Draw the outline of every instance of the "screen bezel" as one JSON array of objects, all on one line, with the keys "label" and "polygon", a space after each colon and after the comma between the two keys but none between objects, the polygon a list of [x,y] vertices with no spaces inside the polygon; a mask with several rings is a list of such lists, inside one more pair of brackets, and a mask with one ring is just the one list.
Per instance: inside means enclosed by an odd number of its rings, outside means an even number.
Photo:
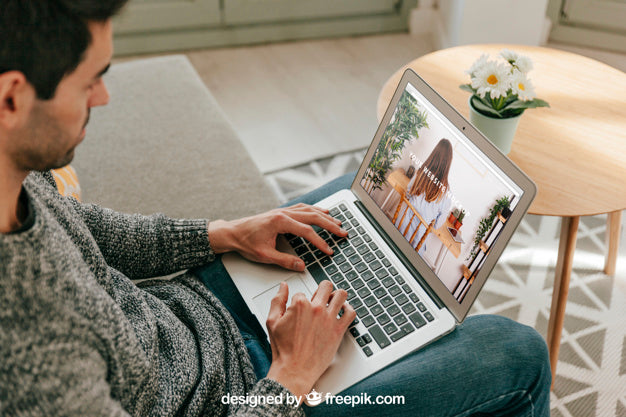
[{"label": "screen bezel", "polygon": [[[476,128],[468,121],[411,69],[406,69],[384,115],[379,125],[374,138],[363,160],[351,187],[352,191],[379,225],[439,298],[445,305],[459,323],[463,321],[518,225],[530,206],[537,192],[537,188],[533,181],[502,153]],[[412,84],[428,101],[481,151],[489,159],[523,191],[520,200],[505,224],[496,241],[492,247],[473,283],[460,303],[401,234],[360,184],[364,174],[401,97],[408,83]]]}]

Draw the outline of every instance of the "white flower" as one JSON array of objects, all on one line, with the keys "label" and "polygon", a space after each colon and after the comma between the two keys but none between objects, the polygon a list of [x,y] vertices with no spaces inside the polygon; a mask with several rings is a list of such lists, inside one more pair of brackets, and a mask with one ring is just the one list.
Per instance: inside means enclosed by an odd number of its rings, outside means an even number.
[{"label": "white flower", "polygon": [[529,101],[535,98],[535,92],[533,87],[530,81],[525,74],[519,71],[515,70],[512,76],[511,84],[511,88],[513,93],[518,95],[518,98],[523,101]]},{"label": "white flower", "polygon": [[505,66],[492,61],[486,63],[483,67],[477,70],[472,78],[471,83],[472,88],[476,89],[479,96],[484,97],[486,93],[490,94],[491,98],[498,98],[501,96],[506,96],[510,86],[510,71]]},{"label": "white flower", "polygon": [[529,72],[533,68],[533,64],[530,58],[522,55],[519,55],[514,65],[516,66],[519,71],[525,74]]},{"label": "white flower", "polygon": [[518,54],[515,52],[507,49],[503,49],[500,53],[500,56],[510,63],[514,63],[518,58]]},{"label": "white flower", "polygon": [[504,58],[513,68],[518,70],[525,74],[532,70],[533,66],[531,59],[528,57],[507,49],[503,49],[500,53],[500,56]]},{"label": "white flower", "polygon": [[480,69],[487,64],[488,55],[486,54],[482,54],[473,64],[469,70],[465,71],[468,75],[469,74],[472,78],[476,72]]}]

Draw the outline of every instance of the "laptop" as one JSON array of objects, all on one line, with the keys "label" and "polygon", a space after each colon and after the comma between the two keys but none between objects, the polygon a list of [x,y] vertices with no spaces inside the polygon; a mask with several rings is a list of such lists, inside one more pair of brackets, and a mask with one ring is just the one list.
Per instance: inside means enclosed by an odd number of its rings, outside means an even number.
[{"label": "laptop", "polygon": [[[330,280],[335,287],[348,290],[348,302],[357,310],[357,317],[345,335],[333,362],[314,386],[315,391],[334,395],[414,351],[450,333],[463,321],[514,231],[527,211],[536,193],[536,186],[527,176],[415,73],[408,68],[404,74],[349,190],[342,190],[317,203],[343,222],[350,235],[342,239],[323,230],[318,232],[336,252],[329,257],[298,236],[280,236],[278,250],[294,253],[303,258],[308,269],[301,273],[284,270],[279,267],[249,262],[234,252],[223,256],[223,262],[246,303],[264,328],[272,299],[278,291],[280,282],[287,281],[290,296],[301,291],[310,298],[322,280]],[[448,229],[458,230],[464,239],[455,239]],[[454,221],[464,212],[461,226]]]}]

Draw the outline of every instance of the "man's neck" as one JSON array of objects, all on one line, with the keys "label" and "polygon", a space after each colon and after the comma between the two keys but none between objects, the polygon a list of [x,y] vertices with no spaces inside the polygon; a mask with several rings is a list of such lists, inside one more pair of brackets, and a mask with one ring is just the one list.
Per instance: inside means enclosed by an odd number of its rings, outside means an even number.
[{"label": "man's neck", "polygon": [[22,202],[20,198],[20,194],[22,190],[22,184],[29,172],[10,169],[8,164],[0,163],[0,233],[6,234],[16,230],[22,225],[28,215],[27,208]]}]

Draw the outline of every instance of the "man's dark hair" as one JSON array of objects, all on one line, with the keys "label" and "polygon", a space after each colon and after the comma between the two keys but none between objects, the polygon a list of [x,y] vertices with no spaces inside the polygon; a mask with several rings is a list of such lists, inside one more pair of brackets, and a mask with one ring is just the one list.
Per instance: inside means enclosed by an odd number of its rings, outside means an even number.
[{"label": "man's dark hair", "polygon": [[54,96],[58,85],[64,76],[74,71],[83,59],[91,40],[88,22],[105,22],[116,14],[128,0],[0,0],[0,74],[14,70],[22,72],[34,87],[39,99],[48,100]]}]

